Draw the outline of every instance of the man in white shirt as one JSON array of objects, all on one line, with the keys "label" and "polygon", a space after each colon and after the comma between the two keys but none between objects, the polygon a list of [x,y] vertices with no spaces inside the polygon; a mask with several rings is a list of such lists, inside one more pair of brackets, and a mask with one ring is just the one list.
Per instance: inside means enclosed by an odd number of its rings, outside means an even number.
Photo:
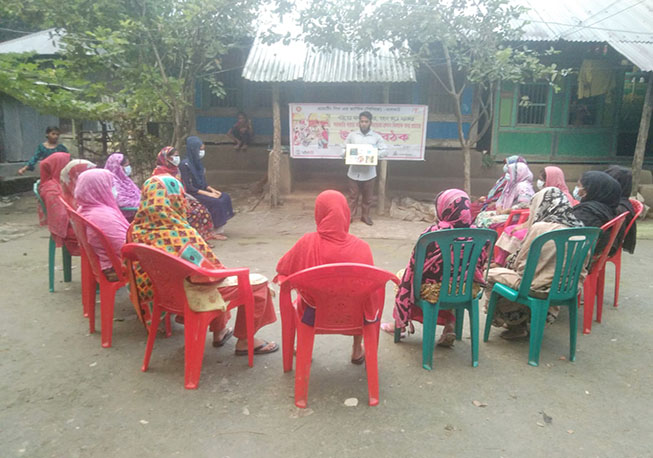
[{"label": "man in white shirt", "polygon": [[[348,177],[348,200],[350,208],[352,221],[356,212],[359,195],[362,195],[361,208],[361,220],[366,224],[371,226],[373,222],[370,216],[370,209],[372,205],[374,194],[374,189],[376,174],[376,166],[364,165],[350,165],[347,175]],[[386,149],[386,144],[380,135],[371,130],[372,114],[367,111],[359,113],[359,131],[353,131],[347,136],[345,144],[370,144],[377,148],[379,154],[379,158],[381,158]]]}]

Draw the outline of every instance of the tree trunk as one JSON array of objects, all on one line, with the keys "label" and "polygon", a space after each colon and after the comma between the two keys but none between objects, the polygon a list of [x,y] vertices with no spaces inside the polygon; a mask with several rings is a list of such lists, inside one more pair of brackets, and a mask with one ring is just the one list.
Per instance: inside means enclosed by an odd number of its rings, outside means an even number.
[{"label": "tree trunk", "polygon": [[468,143],[463,145],[464,173],[464,190],[471,198],[471,149]]},{"label": "tree trunk", "polygon": [[632,165],[633,173],[633,187],[630,195],[637,195],[642,168],[650,126],[651,116],[653,109],[653,72],[649,72],[648,79],[647,89],[644,102],[636,146]]},{"label": "tree trunk", "polygon": [[[379,215],[383,215],[385,212],[386,188],[388,167],[388,160],[381,160],[379,163],[378,190],[378,204],[377,211]],[[383,88],[383,104],[389,104],[389,93],[390,87],[387,83]]]},{"label": "tree trunk", "polygon": [[270,204],[273,208],[280,204],[279,190],[280,172],[281,140],[281,124],[279,88],[279,84],[274,84],[272,88],[273,127],[273,147],[269,155],[268,177],[270,198]]}]

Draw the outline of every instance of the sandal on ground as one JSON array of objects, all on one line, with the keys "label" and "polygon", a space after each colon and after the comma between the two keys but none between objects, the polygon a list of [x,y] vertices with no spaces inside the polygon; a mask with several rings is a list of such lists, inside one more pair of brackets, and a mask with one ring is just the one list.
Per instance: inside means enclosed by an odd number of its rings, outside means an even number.
[{"label": "sandal on ground", "polygon": [[[385,332],[389,334],[394,335],[395,329],[395,325],[396,326],[394,322],[389,322],[385,323],[381,323],[380,328]],[[401,330],[400,338],[403,339],[407,337],[407,333],[405,328]]]},{"label": "sandal on ground", "polygon": [[351,363],[355,365],[362,365],[365,361],[365,355],[363,354],[360,358],[354,359],[352,357],[351,362]]},{"label": "sandal on ground", "polygon": [[233,330],[234,329],[230,328],[228,330],[221,339],[216,341],[214,340],[212,344],[214,348],[215,347],[222,347],[233,335]]},{"label": "sandal on ground", "polygon": [[[254,354],[257,355],[267,354],[276,352],[279,348],[279,345],[273,342],[264,341],[264,343],[254,348]],[[235,356],[248,356],[248,350],[243,350],[235,349]],[[266,347],[272,346],[270,349]]]},{"label": "sandal on ground", "polygon": [[447,334],[443,334],[437,343],[437,346],[441,347],[452,348],[454,345],[456,337],[456,333],[445,333]]},{"label": "sandal on ground", "polygon": [[222,234],[212,233],[206,238],[209,240],[219,240],[221,241],[228,240],[228,237]]},{"label": "sandal on ground", "polygon": [[516,340],[525,338],[529,335],[527,330],[525,329],[509,329],[505,331],[503,331],[500,335],[500,337],[506,340]]}]

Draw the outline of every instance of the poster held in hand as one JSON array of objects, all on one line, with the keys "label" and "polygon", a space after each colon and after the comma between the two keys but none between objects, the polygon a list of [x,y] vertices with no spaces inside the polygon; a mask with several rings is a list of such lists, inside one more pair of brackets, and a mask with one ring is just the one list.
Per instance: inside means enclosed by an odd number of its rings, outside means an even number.
[{"label": "poster held in hand", "polygon": [[378,149],[372,145],[368,144],[346,144],[345,161],[346,165],[363,165],[376,166],[378,163]]}]

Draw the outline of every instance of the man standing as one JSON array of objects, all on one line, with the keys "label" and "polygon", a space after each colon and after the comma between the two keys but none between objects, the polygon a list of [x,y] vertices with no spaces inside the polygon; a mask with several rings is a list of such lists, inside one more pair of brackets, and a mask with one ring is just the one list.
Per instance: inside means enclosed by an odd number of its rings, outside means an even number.
[{"label": "man standing", "polygon": [[[371,226],[373,222],[370,216],[370,209],[372,204],[376,173],[376,166],[366,165],[350,165],[347,175],[348,177],[348,200],[352,217],[352,220],[356,211],[359,195],[362,195],[361,210],[361,220],[366,224]],[[368,144],[376,147],[380,158],[385,151],[386,145],[381,136],[375,132],[371,130],[372,114],[367,111],[359,113],[359,131],[354,131],[349,134],[345,142],[347,144]]]}]

